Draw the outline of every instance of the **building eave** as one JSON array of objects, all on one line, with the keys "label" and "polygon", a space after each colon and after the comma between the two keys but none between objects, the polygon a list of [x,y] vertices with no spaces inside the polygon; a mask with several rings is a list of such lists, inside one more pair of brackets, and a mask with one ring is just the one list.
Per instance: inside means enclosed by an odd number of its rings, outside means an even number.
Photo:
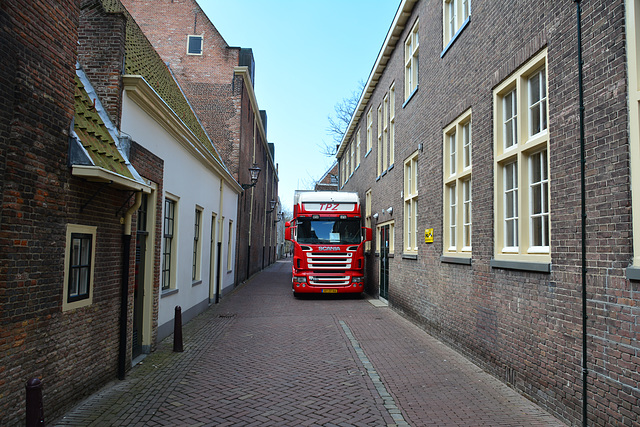
[{"label": "building eave", "polygon": [[399,7],[376,60],[358,103],[336,153],[336,158],[340,159],[346,148],[375,89],[380,78],[383,74],[386,68],[388,62],[404,29],[407,22],[410,17],[414,7],[418,0],[403,0]]},{"label": "building eave", "polygon": [[238,194],[242,193],[242,188],[225,167],[208,148],[204,146],[199,139],[171,108],[155,91],[141,75],[124,75],[123,80],[124,89],[129,97],[144,111],[148,114],[168,132],[192,155],[221,177]]}]

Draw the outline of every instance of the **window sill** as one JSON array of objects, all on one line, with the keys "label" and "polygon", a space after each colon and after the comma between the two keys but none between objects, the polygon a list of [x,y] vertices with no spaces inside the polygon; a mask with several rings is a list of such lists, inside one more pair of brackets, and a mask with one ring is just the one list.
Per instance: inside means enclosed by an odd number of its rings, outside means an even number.
[{"label": "window sill", "polygon": [[407,98],[405,102],[403,103],[402,108],[404,109],[418,91],[419,87],[419,83],[414,90],[412,92]]},{"label": "window sill", "polygon": [[469,16],[457,31],[456,33],[451,39],[445,47],[441,53],[440,56],[442,58],[454,43],[462,32],[468,25],[470,21],[470,16]]},{"label": "window sill", "polygon": [[161,293],[160,298],[164,298],[178,293],[178,289],[169,289],[161,291]]},{"label": "window sill", "polygon": [[192,287],[202,284],[202,280],[196,280],[192,282]]},{"label": "window sill", "polygon": [[640,267],[636,266],[629,266],[626,270],[626,278],[629,280],[640,281]]},{"label": "window sill", "polygon": [[468,257],[450,256],[443,255],[440,257],[440,261],[444,263],[454,264],[465,265],[471,265],[472,263],[472,257]]},{"label": "window sill", "polygon": [[537,262],[516,261],[506,260],[500,260],[492,259],[490,262],[490,266],[493,268],[525,271],[546,273],[550,273],[552,264],[551,263]]},{"label": "window sill", "polygon": [[416,254],[402,254],[402,259],[415,260],[419,259],[418,258],[418,255]]}]

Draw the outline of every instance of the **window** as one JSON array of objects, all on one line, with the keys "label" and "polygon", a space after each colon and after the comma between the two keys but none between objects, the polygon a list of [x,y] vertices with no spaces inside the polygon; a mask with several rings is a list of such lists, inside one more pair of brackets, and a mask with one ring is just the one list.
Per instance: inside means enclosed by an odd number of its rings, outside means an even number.
[{"label": "window", "polygon": [[372,113],[370,108],[367,114],[367,128],[366,139],[367,137],[366,144],[366,152],[367,156],[368,154],[372,149]]},{"label": "window", "polygon": [[355,146],[353,141],[350,145],[350,160],[351,166],[350,175],[352,175],[355,170]]},{"label": "window", "polygon": [[545,50],[533,58],[494,90],[494,110],[495,194],[494,198],[495,210],[495,260],[510,260],[550,263],[549,155],[548,111],[547,86],[547,54]]},{"label": "window", "polygon": [[395,84],[393,84],[390,89],[389,96],[390,119],[389,132],[389,165],[392,166],[395,160],[395,97]]},{"label": "window", "polygon": [[192,280],[195,281],[200,280],[200,269],[201,261],[200,263],[201,245],[201,224],[202,210],[196,208],[195,212],[194,231],[193,253],[192,272]]},{"label": "window", "polygon": [[457,36],[468,23],[470,15],[470,4],[471,0],[443,0],[443,48],[445,52],[453,42]]},{"label": "window", "polygon": [[361,160],[361,137],[360,130],[359,128],[356,134],[356,168],[359,167]]},{"label": "window", "polygon": [[418,87],[418,69],[419,61],[418,50],[419,46],[418,27],[419,22],[417,20],[405,42],[405,101],[409,99]]},{"label": "window", "polygon": [[203,35],[188,35],[187,46],[187,55],[202,55],[203,47]]},{"label": "window", "polygon": [[382,141],[382,104],[378,107],[377,118],[378,137],[377,142],[377,176],[380,177],[383,172],[382,166],[383,168],[382,154],[383,150]]},{"label": "window", "polygon": [[444,129],[443,141],[444,149],[443,181],[444,185],[444,218],[445,230],[443,234],[444,240],[443,252],[447,255],[471,257],[471,202],[471,177],[472,173],[471,160],[471,109],[460,116],[452,123]]},{"label": "window", "polygon": [[[640,141],[640,80],[638,73],[640,69],[640,26],[640,0],[626,2],[626,21],[629,25],[625,25],[628,57],[627,62],[629,117],[629,141]],[[633,280],[640,280],[640,174],[631,173],[631,191],[632,203],[631,210],[632,214],[633,240],[633,263],[627,270],[627,278]],[[640,143],[629,144],[630,164],[632,170],[637,170],[640,165]]]},{"label": "window", "polygon": [[66,234],[65,267],[63,294],[63,311],[75,309],[92,304],[94,271],[95,267],[96,227],[68,224]]},{"label": "window", "polygon": [[176,201],[166,198],[164,206],[163,242],[162,276],[161,279],[162,290],[167,290],[173,288],[175,284],[174,276],[175,272],[174,260],[175,256],[175,227]]},{"label": "window", "polygon": [[232,252],[232,248],[233,226],[233,221],[229,219],[228,229],[227,250],[227,271],[232,271],[232,259],[233,261]]},{"label": "window", "polygon": [[348,145],[345,150],[344,154],[345,162],[345,180],[344,178],[345,183],[348,181],[350,176],[352,172],[351,163],[351,158],[350,151],[351,153],[350,145]]},{"label": "window", "polygon": [[391,221],[379,224],[376,227],[376,236],[378,236],[376,239],[376,252],[380,253],[382,243],[380,238],[381,234],[381,229],[388,226],[388,235],[389,241],[388,254],[395,254],[394,248],[395,244],[394,240],[395,232],[395,221]]},{"label": "window", "polygon": [[417,206],[418,198],[418,152],[415,152],[412,156],[407,159],[404,164],[404,254],[417,255],[418,249],[417,247],[418,243],[417,220],[418,214]]},{"label": "window", "polygon": [[[372,201],[372,197],[371,188],[365,193],[365,227],[371,228],[372,222],[372,205],[371,207]],[[367,241],[365,244],[365,251],[371,251],[371,241]]]},{"label": "window", "polygon": [[383,134],[382,151],[383,149],[382,158],[382,166],[383,172],[387,170],[389,165],[388,160],[388,153],[389,131],[389,102],[388,95],[385,95],[383,102]]}]

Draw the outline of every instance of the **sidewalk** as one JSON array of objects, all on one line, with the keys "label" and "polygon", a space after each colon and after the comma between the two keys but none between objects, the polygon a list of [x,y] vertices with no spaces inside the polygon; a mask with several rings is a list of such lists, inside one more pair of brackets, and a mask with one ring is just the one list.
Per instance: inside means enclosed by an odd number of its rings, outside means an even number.
[{"label": "sidewalk", "polygon": [[158,349],[130,371],[124,381],[114,381],[76,407],[52,425],[61,426],[412,426],[559,426],[564,425],[494,378],[386,307],[376,306],[365,299],[321,298],[295,299],[291,294],[290,261],[284,260],[272,265],[183,327],[184,353],[173,353],[172,336],[159,344]]}]

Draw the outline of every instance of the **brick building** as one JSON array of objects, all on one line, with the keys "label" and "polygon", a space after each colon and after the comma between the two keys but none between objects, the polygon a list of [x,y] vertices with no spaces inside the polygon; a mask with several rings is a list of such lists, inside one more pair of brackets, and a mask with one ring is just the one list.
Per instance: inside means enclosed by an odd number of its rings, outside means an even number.
[{"label": "brick building", "polygon": [[[636,0],[564,2],[518,2],[454,0],[402,0],[338,152],[341,189],[358,192],[367,205],[366,224],[374,229],[374,241],[368,257],[368,292],[387,300],[388,304],[568,424],[579,425],[586,409],[588,425],[634,425],[640,423],[639,267],[640,227],[639,177],[631,172],[640,160],[638,110],[638,53],[636,24],[640,3]],[[581,222],[581,128],[584,132],[586,221],[584,253]],[[581,8],[581,40],[578,44],[577,7]],[[583,347],[586,351],[587,375],[583,375]],[[580,116],[581,92],[584,103],[584,122]],[[586,304],[581,300],[583,283],[586,287]],[[583,329],[583,307],[589,319]],[[587,268],[583,281],[582,256]],[[582,68],[583,86],[578,83]]]},{"label": "brick building", "polygon": [[[25,383],[31,378],[41,378],[46,422],[58,417],[69,407],[115,378],[123,378],[137,355],[151,351],[157,341],[170,333],[175,305],[183,306],[183,321],[188,321],[236,283],[234,269],[238,196],[243,189],[225,167],[172,74],[118,0],[82,0],[59,3],[43,0],[3,2],[0,11],[0,44],[6,60],[0,66],[0,131],[2,208],[0,212],[1,257],[0,292],[0,425],[23,425],[25,414]],[[201,184],[200,191],[193,190],[194,180]],[[181,243],[168,250],[171,242]]]},{"label": "brick building", "polygon": [[226,166],[237,181],[243,184],[251,184],[249,168],[256,164],[261,171],[256,185],[244,191],[239,199],[237,229],[238,237],[236,275],[238,283],[246,280],[249,276],[275,261],[277,240],[276,212],[274,204],[278,201],[278,184],[277,166],[274,161],[274,145],[268,142],[266,112],[259,109],[254,90],[255,65],[251,49],[229,46],[195,0],[123,0],[124,4],[163,59],[169,66],[180,84]]},{"label": "brick building", "polygon": [[337,161],[315,184],[314,191],[339,191],[339,167]]}]

